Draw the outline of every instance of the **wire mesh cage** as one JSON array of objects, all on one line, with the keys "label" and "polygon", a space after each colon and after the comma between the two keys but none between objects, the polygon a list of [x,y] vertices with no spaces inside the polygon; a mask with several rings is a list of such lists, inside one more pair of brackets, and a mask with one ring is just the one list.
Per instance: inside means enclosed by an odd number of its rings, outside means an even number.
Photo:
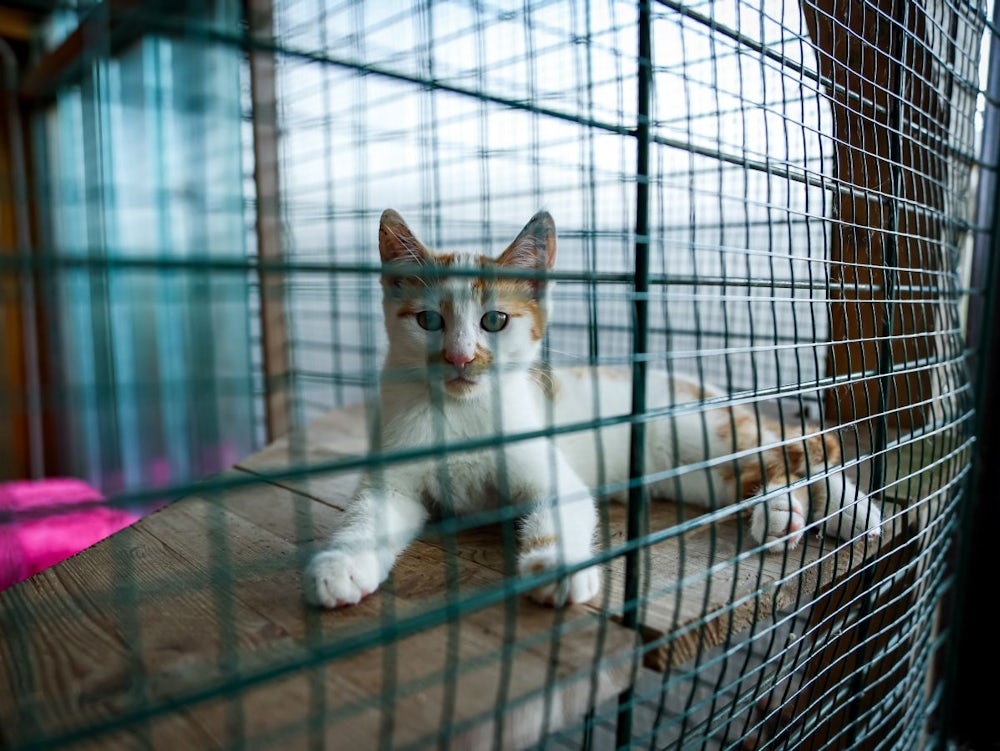
[{"label": "wire mesh cage", "polygon": [[0,748],[198,748],[934,748],[961,741],[959,652],[974,575],[969,533],[982,512],[991,373],[999,74],[993,10],[974,3],[818,0],[807,2],[463,2],[262,0],[165,3],[25,1],[0,5],[5,104],[0,122],[0,425]]}]

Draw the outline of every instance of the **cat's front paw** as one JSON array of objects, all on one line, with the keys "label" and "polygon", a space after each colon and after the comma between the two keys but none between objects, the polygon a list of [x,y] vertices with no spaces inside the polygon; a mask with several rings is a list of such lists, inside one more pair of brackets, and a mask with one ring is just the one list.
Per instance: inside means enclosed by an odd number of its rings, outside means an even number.
[{"label": "cat's front paw", "polygon": [[337,550],[326,550],[315,555],[304,572],[303,587],[305,598],[309,603],[327,608],[334,608],[356,604],[377,589],[382,580],[378,558],[373,552],[349,552]]},{"label": "cat's front paw", "polygon": [[790,494],[785,494],[758,504],[754,509],[751,518],[751,534],[757,542],[780,551],[782,542],[793,548],[801,541],[805,527],[805,514],[802,504]]},{"label": "cat's front paw", "polygon": [[[562,576],[555,580],[539,586],[530,592],[530,597],[541,604],[558,607],[570,604],[588,602],[599,594],[601,584],[599,567],[595,566]],[[561,562],[559,551],[554,547],[529,551],[521,555],[518,562],[519,569],[522,574],[537,574],[559,567]]]}]

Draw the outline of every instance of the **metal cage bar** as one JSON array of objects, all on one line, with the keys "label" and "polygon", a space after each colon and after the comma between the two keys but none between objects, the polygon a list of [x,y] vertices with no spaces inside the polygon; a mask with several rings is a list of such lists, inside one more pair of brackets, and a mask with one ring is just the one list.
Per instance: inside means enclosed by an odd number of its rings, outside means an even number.
[{"label": "metal cage bar", "polygon": [[[626,748],[913,748],[984,736],[962,694],[982,635],[967,595],[985,587],[995,409],[989,386],[997,360],[997,51],[995,18],[978,5],[870,0],[718,4],[672,0],[521,3],[327,3],[320,0],[223,0],[175,5],[111,2],[61,5],[18,88],[38,132],[37,199],[19,191],[12,204],[44,214],[37,247],[0,254],[0,306],[9,305],[7,279],[40,281],[14,303],[42,328],[41,370],[65,380],[28,374],[38,393],[0,394],[0,408],[36,419],[57,464],[84,457],[111,510],[179,501],[72,559],[0,594],[0,744],[20,748],[175,739],[253,748],[334,743],[385,748],[461,745]],[[390,198],[425,225],[429,245],[463,251],[509,241],[515,208],[554,201],[562,265],[541,276],[560,288],[536,377],[554,404],[558,366],[623,374],[631,388],[622,413],[585,415],[535,428],[446,441],[441,419],[425,427],[438,441],[387,449],[359,403],[379,391],[382,314],[376,309],[383,267],[372,247],[378,212]],[[449,496],[379,591],[348,612],[305,609],[298,588],[310,551],[346,517],[354,474],[425,462],[446,497],[455,489],[448,460],[464,453],[497,456],[499,496],[508,497],[507,450],[570,439],[594,430],[617,436],[628,451],[624,479],[597,478],[598,545],[591,559],[518,573],[517,522],[529,508],[521,498],[466,516],[451,514]],[[885,510],[881,540],[865,525],[844,536],[842,507],[802,510],[803,543],[773,553],[744,520],[792,495],[851,478]],[[528,594],[598,565],[610,592],[565,611],[535,609]],[[46,665],[76,665],[72,649],[97,631],[100,674],[49,682]],[[8,521],[26,524],[80,511],[84,504],[7,512],[0,484],[0,547]],[[645,454],[658,421],[672,424],[674,464],[652,467]],[[984,31],[993,63],[984,88],[973,73]],[[134,460],[150,447],[169,459],[165,479]],[[972,173],[978,173],[979,216],[970,221],[962,204]],[[977,97],[983,108],[982,152],[972,142]],[[530,270],[496,275],[508,283],[539,282]],[[463,283],[484,276],[479,266],[444,274]],[[963,267],[967,233],[975,238],[971,280]],[[102,711],[75,711],[76,690]],[[22,27],[0,7],[0,32]],[[724,504],[719,488],[732,481],[740,496]]]}]

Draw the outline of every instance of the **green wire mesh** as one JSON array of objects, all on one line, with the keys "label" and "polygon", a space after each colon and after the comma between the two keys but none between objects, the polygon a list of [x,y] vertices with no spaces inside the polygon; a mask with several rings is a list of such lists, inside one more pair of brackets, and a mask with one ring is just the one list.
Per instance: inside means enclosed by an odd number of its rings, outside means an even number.
[{"label": "green wire mesh", "polygon": [[[36,25],[5,81],[20,103],[5,110],[2,136],[25,133],[26,166],[4,160],[4,210],[32,231],[4,237],[0,261],[0,323],[18,332],[17,366],[0,370],[1,478],[75,475],[147,519],[80,556],[0,593],[0,745],[13,748],[112,747],[281,747],[895,748],[942,747],[957,687],[946,679],[957,531],[968,517],[978,410],[967,360],[984,347],[992,292],[972,264],[995,237],[994,216],[975,216],[976,189],[995,191],[995,163],[982,148],[998,98],[979,69],[996,31],[987,9],[974,4],[882,2],[327,2],[316,0],[185,3],[15,3]],[[380,212],[395,207],[431,247],[497,254],[539,207],[552,212],[559,230],[556,300],[543,355],[550,366],[626,366],[634,375],[631,482],[595,490],[628,497],[628,506],[599,501],[603,594],[587,609],[526,612],[525,595],[538,582],[514,574],[516,507],[432,523],[409,565],[445,583],[425,597],[406,595],[410,573],[399,573],[359,613],[272,612],[349,498],[358,470],[497,444],[495,439],[410,453],[367,451],[362,403],[376,399],[385,346],[376,238]],[[781,422],[783,445],[811,432],[836,441],[849,474],[883,507],[883,540],[850,544],[821,534],[785,554],[764,553],[744,530],[751,502],[707,508],[649,500],[651,482],[709,472],[711,457],[660,473],[641,462],[647,420],[677,415],[648,406],[642,383],[652,367],[723,387],[683,407],[693,412],[740,404],[761,421]],[[0,506],[0,531],[61,514],[57,508],[12,513]],[[64,670],[46,663],[48,634],[62,630]],[[101,672],[86,666],[93,649],[115,657]],[[481,701],[467,692],[480,683],[491,690]],[[493,549],[480,534],[493,523]]]}]

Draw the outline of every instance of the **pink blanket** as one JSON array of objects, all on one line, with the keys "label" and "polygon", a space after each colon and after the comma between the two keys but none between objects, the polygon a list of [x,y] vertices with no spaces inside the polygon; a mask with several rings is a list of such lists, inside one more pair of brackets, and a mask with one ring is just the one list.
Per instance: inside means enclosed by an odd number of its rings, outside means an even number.
[{"label": "pink blanket", "polygon": [[72,478],[54,478],[42,480],[0,483],[0,591],[90,546],[139,519],[140,515],[127,510],[107,507],[100,493],[82,481]]}]

